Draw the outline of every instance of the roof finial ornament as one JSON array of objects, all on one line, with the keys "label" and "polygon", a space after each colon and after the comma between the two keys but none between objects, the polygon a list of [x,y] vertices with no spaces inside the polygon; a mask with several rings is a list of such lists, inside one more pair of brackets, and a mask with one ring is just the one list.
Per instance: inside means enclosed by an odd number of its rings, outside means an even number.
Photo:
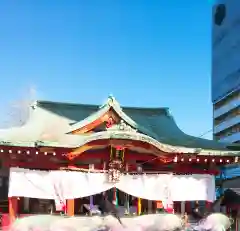
[{"label": "roof finial ornament", "polygon": [[111,93],[108,97],[107,104],[110,106],[112,106],[115,100],[115,99]]},{"label": "roof finial ornament", "polygon": [[107,99],[99,108],[102,108],[108,105],[109,106],[111,107],[113,104],[115,100],[115,98],[110,94]]},{"label": "roof finial ornament", "polygon": [[108,98],[114,98],[113,94],[109,94]]}]

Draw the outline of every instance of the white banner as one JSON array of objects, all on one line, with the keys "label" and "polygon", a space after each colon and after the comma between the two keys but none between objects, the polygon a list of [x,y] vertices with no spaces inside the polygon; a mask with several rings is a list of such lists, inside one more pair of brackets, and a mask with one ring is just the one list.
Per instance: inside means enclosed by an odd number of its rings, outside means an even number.
[{"label": "white banner", "polygon": [[86,173],[75,171],[51,171],[49,172],[49,176],[55,186],[57,182],[58,187],[61,188],[61,193],[65,199],[69,199],[86,197],[100,193],[109,190],[115,185],[108,183],[106,174],[102,173]]},{"label": "white banner", "polygon": [[108,178],[106,174],[102,173],[86,173],[70,171],[41,171],[16,168],[10,168],[9,193],[9,197],[15,196],[18,197],[25,197],[45,199],[63,200],[77,198],[85,197],[103,192],[113,187],[115,187],[124,192],[136,197],[151,200],[160,200],[166,203],[170,203],[172,201],[181,201],[200,200],[215,201],[215,183],[214,176],[197,174],[188,176],[184,175],[161,174],[149,175],[124,175],[120,177],[120,182],[114,185],[107,181]]},{"label": "white banner", "polygon": [[120,181],[116,186],[118,189],[135,197],[151,200],[158,200],[167,201],[171,196],[170,188],[169,188],[172,177],[172,174],[154,174],[152,175],[125,175],[121,176]]},{"label": "white banner", "polygon": [[33,170],[18,168],[10,168],[9,187],[9,191],[8,193],[9,197],[15,196],[20,197],[24,197],[44,199],[53,199],[57,201],[68,199],[87,197],[88,196],[97,194],[106,191],[114,186],[113,184],[109,184],[106,180],[106,175],[102,173],[86,173],[70,171],[45,171]]},{"label": "white banner", "polygon": [[172,179],[170,185],[171,183],[170,189],[171,187],[171,194],[173,201],[192,201],[199,200],[214,202],[216,197],[215,194],[215,177],[211,175],[205,174],[194,174],[192,175],[175,175]]},{"label": "white banner", "polygon": [[9,189],[8,193],[9,197],[15,196],[18,197],[27,197],[31,198],[48,199],[55,199],[56,197],[51,179],[49,176],[49,172],[47,171],[30,170],[26,169],[18,168],[10,168],[9,181]]}]

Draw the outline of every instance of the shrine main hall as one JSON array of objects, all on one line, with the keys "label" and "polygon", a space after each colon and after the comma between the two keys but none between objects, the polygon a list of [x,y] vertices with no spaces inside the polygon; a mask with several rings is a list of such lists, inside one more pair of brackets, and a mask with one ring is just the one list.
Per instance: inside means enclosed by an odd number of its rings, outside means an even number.
[{"label": "shrine main hall", "polygon": [[215,200],[215,176],[219,174],[221,167],[235,163],[239,163],[240,152],[232,145],[196,137],[186,134],[180,130],[168,108],[149,108],[123,107],[114,97],[110,96],[103,105],[96,105],[76,104],[59,102],[37,101],[30,106],[28,122],[20,127],[14,127],[0,130],[0,156],[2,164],[2,185],[1,200],[9,201],[2,209],[9,216],[10,222],[22,214],[41,213],[47,213],[51,204],[51,212],[56,213],[62,204],[66,205],[66,213],[70,216],[80,213],[82,204],[89,204],[93,206],[97,203],[99,195],[104,192],[108,193],[116,204],[125,208],[125,213],[135,213],[140,214],[156,210],[160,202],[164,208],[180,212],[188,211],[195,201],[203,202],[209,207]]}]

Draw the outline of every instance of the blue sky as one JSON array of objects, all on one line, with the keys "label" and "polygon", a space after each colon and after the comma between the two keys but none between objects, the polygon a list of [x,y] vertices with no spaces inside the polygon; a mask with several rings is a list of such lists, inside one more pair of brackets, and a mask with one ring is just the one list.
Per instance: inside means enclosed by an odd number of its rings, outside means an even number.
[{"label": "blue sky", "polygon": [[0,5],[0,28],[1,32],[0,41],[1,52],[0,56],[1,96],[2,118],[11,111],[12,103],[29,97],[29,89],[33,87],[36,89],[36,98],[57,101],[66,101],[84,103],[102,103],[109,94],[113,94],[122,105],[169,107],[178,124],[186,132],[197,136],[212,128],[211,85],[211,4],[209,0],[144,0],[50,0],[24,0],[20,1],[8,0],[1,0]]}]

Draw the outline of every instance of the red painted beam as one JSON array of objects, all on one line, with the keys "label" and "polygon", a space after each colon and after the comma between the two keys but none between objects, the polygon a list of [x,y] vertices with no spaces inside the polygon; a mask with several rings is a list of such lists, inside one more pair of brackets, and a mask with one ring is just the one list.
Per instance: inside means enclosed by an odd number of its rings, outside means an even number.
[{"label": "red painted beam", "polygon": [[[76,165],[73,163],[70,165],[63,164],[59,164],[48,162],[50,163],[36,162],[23,162],[15,161],[11,160],[13,161],[5,161],[3,166],[10,167],[31,168],[49,170],[56,170],[62,168],[67,168],[67,167],[72,168],[76,168],[88,169],[88,165]],[[143,171],[147,173],[148,171],[151,172],[155,171],[164,172],[173,172],[179,174],[210,174],[215,175],[219,174],[219,170],[212,170],[196,169],[192,167],[188,166],[183,166],[182,168],[179,166],[175,168],[171,169],[163,165],[161,166],[155,166],[153,165],[151,169],[152,170],[145,170]],[[137,169],[137,166],[134,164],[128,166],[129,172],[134,171],[134,173]],[[102,164],[95,164],[95,169],[98,170],[96,169],[102,170],[103,168]],[[144,169],[144,165],[143,168]]]},{"label": "red painted beam", "polygon": [[40,169],[51,170],[58,169],[62,167],[66,167],[66,165],[62,165],[53,163],[48,163],[44,162],[46,163],[32,162],[27,162],[11,161],[6,161],[5,163],[4,161],[4,166],[7,167],[14,167],[27,168]]},{"label": "red painted beam", "polygon": [[[78,160],[90,160],[94,158],[105,160],[109,160],[110,156],[110,152],[106,152],[106,151],[99,150],[99,152],[86,152],[82,154],[75,158]],[[141,153],[133,152],[128,150],[125,152],[124,159],[125,161],[130,160],[146,161],[151,160],[157,157],[148,153]]]},{"label": "red painted beam", "polygon": [[[99,149],[101,150],[91,151],[87,151],[81,154],[77,157],[74,159],[79,160],[90,160],[94,158],[96,158],[104,160],[109,160],[110,156],[110,149],[103,149],[105,150]],[[152,154],[146,153],[140,153],[132,151],[127,149],[128,150],[125,150],[124,158],[126,161],[129,160],[133,160],[146,161],[151,160],[156,158],[156,156]]]},{"label": "red painted beam", "polygon": [[[70,169],[83,169],[88,170],[89,168],[89,166],[87,165],[76,165],[73,164],[66,166]],[[94,170],[103,170],[103,165],[101,164],[97,164],[99,165],[94,165]]]},{"label": "red painted beam", "polygon": [[[37,161],[31,162],[22,162],[14,160],[15,161],[11,160],[9,161],[5,161],[4,164],[5,167],[14,167],[39,169],[52,170],[56,170],[62,168],[66,168],[70,167],[87,169],[90,167],[87,165],[77,165],[73,163],[69,164],[58,164],[50,162],[35,162]],[[94,165],[95,169],[103,169],[103,164],[96,164]]]},{"label": "red painted beam", "polygon": [[96,159],[109,160],[109,158],[110,154],[104,151],[99,150],[101,151],[97,152],[85,152],[81,154],[74,159],[75,160],[79,161],[80,160],[87,160]]},{"label": "red painted beam", "polygon": [[140,153],[128,150],[126,150],[125,153],[124,158],[126,161],[129,160],[133,160],[146,161],[155,159],[156,157],[155,155],[147,153]]}]

